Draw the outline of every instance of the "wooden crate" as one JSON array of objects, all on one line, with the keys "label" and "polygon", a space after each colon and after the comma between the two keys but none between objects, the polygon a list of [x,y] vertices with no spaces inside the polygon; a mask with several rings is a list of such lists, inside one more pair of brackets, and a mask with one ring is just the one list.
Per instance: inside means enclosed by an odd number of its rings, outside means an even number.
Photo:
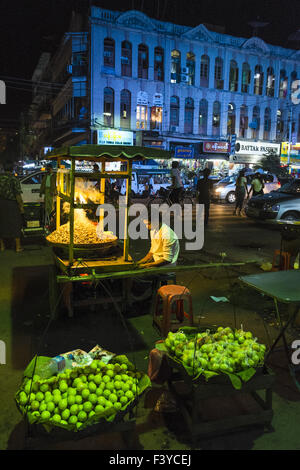
[{"label": "wooden crate", "polygon": [[[193,445],[195,445],[197,438],[203,438],[210,437],[237,431],[244,428],[255,425],[261,425],[270,426],[273,417],[272,402],[272,389],[275,379],[275,375],[264,367],[258,369],[255,375],[238,390],[234,388],[228,376],[223,374],[213,377],[206,381],[204,377],[200,377],[197,381],[193,381],[182,366],[168,357],[170,366],[172,367],[172,375],[168,382],[169,388],[176,398],[179,408],[188,430]],[[203,407],[208,400],[215,400],[215,413],[220,414],[226,406],[226,400],[232,400],[231,408],[243,399],[254,403],[256,409],[258,404],[258,410],[253,410],[249,413],[236,414],[225,417],[220,415],[217,418],[208,420],[201,411],[201,406]],[[265,394],[264,400],[257,392],[262,389]]]}]

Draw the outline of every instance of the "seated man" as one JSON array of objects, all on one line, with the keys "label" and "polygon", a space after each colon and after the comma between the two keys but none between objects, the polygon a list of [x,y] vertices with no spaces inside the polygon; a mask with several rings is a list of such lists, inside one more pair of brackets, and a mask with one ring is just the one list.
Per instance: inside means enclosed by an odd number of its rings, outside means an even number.
[{"label": "seated man", "polygon": [[146,219],[143,221],[150,232],[151,242],[151,246],[149,251],[146,256],[137,263],[141,267],[152,267],[175,266],[177,261],[180,249],[178,238],[175,232],[168,226],[162,223],[162,214],[158,213],[156,221],[154,217],[152,220]]}]

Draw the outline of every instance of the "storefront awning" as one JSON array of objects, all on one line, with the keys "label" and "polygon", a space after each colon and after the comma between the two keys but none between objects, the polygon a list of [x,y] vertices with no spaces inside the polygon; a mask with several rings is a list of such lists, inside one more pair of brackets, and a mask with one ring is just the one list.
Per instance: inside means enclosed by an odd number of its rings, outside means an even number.
[{"label": "storefront awning", "polygon": [[63,147],[55,149],[46,154],[45,158],[48,159],[64,158],[69,159],[78,159],[99,158],[103,157],[115,159],[130,159],[134,160],[153,159],[171,159],[171,152],[161,149],[145,147],[135,146],[109,145],[103,145],[87,144],[87,145]]},{"label": "storefront awning", "polygon": [[224,154],[216,153],[218,154],[210,153],[208,154],[200,154],[198,158],[198,159],[213,160],[222,160],[229,161],[229,154]]}]

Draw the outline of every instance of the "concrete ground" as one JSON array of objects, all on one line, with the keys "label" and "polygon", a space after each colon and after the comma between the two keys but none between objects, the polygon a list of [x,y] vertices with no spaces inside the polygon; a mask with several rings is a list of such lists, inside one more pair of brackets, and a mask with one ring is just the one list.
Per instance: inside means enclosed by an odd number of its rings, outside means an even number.
[{"label": "concrete ground", "polygon": [[[147,301],[127,308],[124,325],[119,313],[112,308],[78,309],[72,319],[68,318],[63,310],[55,321],[49,322],[49,305],[48,282],[50,267],[54,264],[51,249],[38,239],[25,239],[25,252],[17,254],[10,249],[0,254],[0,310],[1,314],[0,337],[6,344],[6,364],[0,366],[0,449],[17,450],[26,447],[33,449],[94,449],[119,450],[126,449],[126,445],[120,433],[110,433],[85,439],[54,443],[48,438],[32,438],[15,405],[14,396],[21,382],[24,369],[35,354],[52,356],[77,348],[88,351],[98,344],[111,351],[128,355],[140,370],[147,372],[149,355],[160,335],[153,329]],[[189,288],[193,297],[193,305],[196,321],[202,325],[243,326],[244,330],[250,330],[263,344],[272,344],[279,331],[273,301],[242,285],[238,280],[240,275],[263,272],[259,266],[264,262],[272,261],[273,251],[280,246],[280,234],[275,230],[257,225],[247,219],[232,216],[232,207],[212,205],[210,224],[205,234],[205,242],[202,250],[195,252],[185,251],[182,243],[180,258],[182,264],[206,263],[220,261],[219,253],[226,253],[226,262],[253,260],[257,262],[241,267],[216,269],[212,268],[201,271],[186,271],[177,276],[177,282]],[[213,450],[221,449],[292,450],[299,449],[300,393],[288,372],[286,355],[281,350],[272,354],[268,364],[276,374],[273,398],[274,416],[270,430],[259,427],[212,438],[200,439],[195,448]],[[157,400],[167,386],[154,384],[143,396],[135,410],[136,422],[136,436],[135,449],[154,450],[191,450],[191,443],[181,415],[177,413],[159,413],[153,410]],[[237,403],[226,405],[223,399],[207,407],[217,416],[228,412],[233,414],[239,412]],[[141,258],[147,250],[145,242],[132,243],[131,253],[135,260]],[[299,337],[299,331],[296,325],[288,331],[288,342]],[[230,302],[218,303],[211,300],[210,295],[227,297]],[[252,404],[246,400],[240,412],[245,413]],[[283,318],[287,315],[286,306],[280,305]]]}]

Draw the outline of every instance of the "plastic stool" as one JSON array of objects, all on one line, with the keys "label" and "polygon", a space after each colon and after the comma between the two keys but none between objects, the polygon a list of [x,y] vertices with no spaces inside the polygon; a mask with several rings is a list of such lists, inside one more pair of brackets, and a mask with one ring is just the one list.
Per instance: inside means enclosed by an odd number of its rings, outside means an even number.
[{"label": "plastic stool", "polygon": [[[172,314],[175,314],[177,320],[176,327],[182,326],[185,318],[187,318],[191,327],[193,324],[193,320],[192,297],[190,292],[186,287],[178,285],[166,285],[159,288],[157,292],[154,312],[153,317],[153,325],[158,327],[163,337],[166,337],[172,326],[174,327],[175,323],[171,324],[171,320]],[[184,303],[185,299],[189,304],[189,313],[187,314],[184,310]],[[161,316],[160,305],[162,301],[162,314]],[[174,312],[172,307],[175,307]]]},{"label": "plastic stool", "polygon": [[[287,270],[291,269],[290,263],[291,265],[290,257],[291,259],[291,257],[289,252],[279,250],[275,250],[274,252],[273,259],[272,267],[271,271],[276,271]],[[277,257],[279,257],[279,261],[277,265]]]}]

